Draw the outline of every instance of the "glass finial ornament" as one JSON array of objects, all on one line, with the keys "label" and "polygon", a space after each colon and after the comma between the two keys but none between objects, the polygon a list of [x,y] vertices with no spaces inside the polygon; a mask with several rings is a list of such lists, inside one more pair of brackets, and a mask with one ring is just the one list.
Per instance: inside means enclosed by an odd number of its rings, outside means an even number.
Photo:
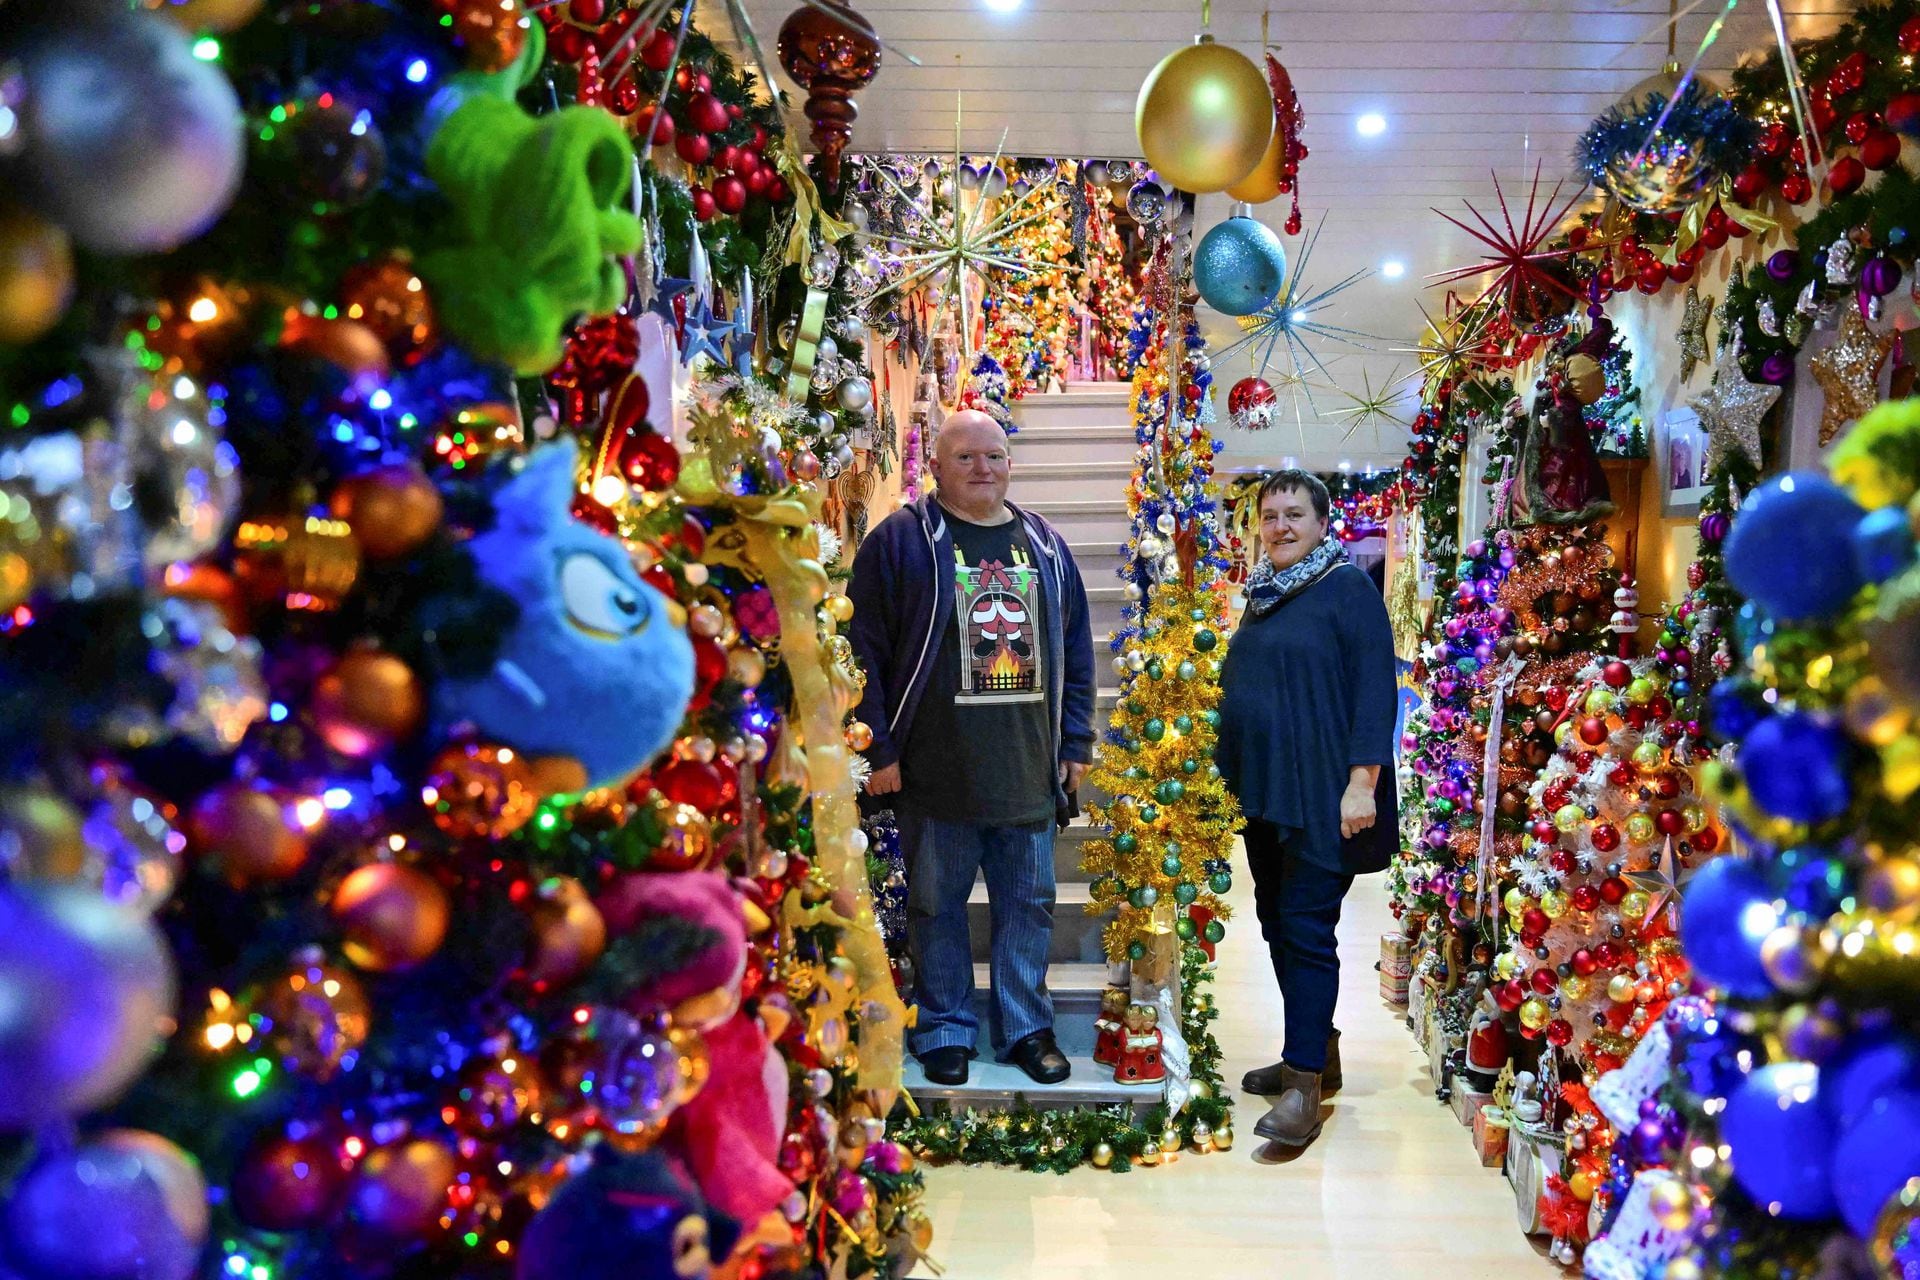
[{"label": "glass finial ornament", "polygon": [[1194,284],[1205,301],[1216,310],[1233,317],[1248,316],[1272,304],[1286,280],[1286,254],[1277,234],[1253,217],[1249,204],[1236,204],[1230,217],[1207,232],[1195,250],[1193,269]]},{"label": "glass finial ornament", "polygon": [[1662,71],[1640,82],[1589,127],[1576,144],[1576,160],[1593,184],[1631,209],[1661,214],[1694,203],[1745,166],[1757,137],[1757,125],[1727,99],[1695,77],[1681,77],[1678,62],[1668,62]]},{"label": "glass finial ornament", "polygon": [[1156,180],[1147,178],[1134,183],[1128,193],[1126,204],[1129,214],[1143,226],[1150,226],[1159,221],[1165,211],[1166,203],[1165,194]]}]

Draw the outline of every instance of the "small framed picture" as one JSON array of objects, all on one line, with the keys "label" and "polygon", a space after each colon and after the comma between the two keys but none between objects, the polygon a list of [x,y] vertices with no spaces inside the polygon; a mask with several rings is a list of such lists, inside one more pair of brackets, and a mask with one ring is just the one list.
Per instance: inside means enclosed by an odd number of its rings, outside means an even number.
[{"label": "small framed picture", "polygon": [[1693,409],[1686,407],[1675,407],[1663,418],[1660,457],[1663,490],[1662,515],[1669,517],[1696,515],[1710,487],[1706,474],[1706,433]]}]

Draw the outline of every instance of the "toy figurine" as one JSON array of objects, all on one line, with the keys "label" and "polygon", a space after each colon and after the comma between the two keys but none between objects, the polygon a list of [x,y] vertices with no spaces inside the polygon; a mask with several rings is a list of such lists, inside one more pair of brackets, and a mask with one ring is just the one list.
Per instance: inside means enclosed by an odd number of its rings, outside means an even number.
[{"label": "toy figurine", "polygon": [[1126,1036],[1126,1021],[1129,998],[1125,987],[1107,987],[1102,995],[1100,1012],[1094,1021],[1097,1032],[1092,1061],[1107,1066],[1117,1066],[1121,1058]]},{"label": "toy figurine", "polygon": [[1166,1078],[1162,1061],[1162,1032],[1156,1027],[1157,1011],[1152,1005],[1134,1004],[1127,1009],[1124,1045],[1114,1076],[1116,1082],[1127,1084],[1157,1082]]}]

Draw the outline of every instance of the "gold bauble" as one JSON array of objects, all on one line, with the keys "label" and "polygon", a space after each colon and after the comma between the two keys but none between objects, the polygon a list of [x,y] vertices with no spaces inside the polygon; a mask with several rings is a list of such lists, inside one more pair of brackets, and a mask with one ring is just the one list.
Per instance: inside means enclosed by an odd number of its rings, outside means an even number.
[{"label": "gold bauble", "polygon": [[842,594],[836,594],[828,597],[825,603],[825,610],[835,622],[844,624],[852,620],[855,611],[853,603],[848,597]]},{"label": "gold bauble", "polygon": [[1635,890],[1627,893],[1622,899],[1619,905],[1619,910],[1623,919],[1640,919],[1646,915],[1651,905],[1651,899],[1645,891]]},{"label": "gold bauble", "polygon": [[1105,1142],[1098,1142],[1092,1149],[1090,1156],[1091,1163],[1097,1168],[1105,1169],[1111,1166],[1115,1153],[1111,1145]]},{"label": "gold bauble", "polygon": [[230,782],[203,796],[191,812],[189,831],[202,856],[218,867],[229,882],[236,885],[285,880],[297,874],[306,863],[308,851],[307,837],[292,824],[280,797],[239,782]]},{"label": "gold bauble", "polygon": [[1163,1129],[1160,1139],[1160,1147],[1163,1155],[1170,1155],[1177,1152],[1181,1149],[1183,1140],[1178,1128],[1170,1123]]},{"label": "gold bauble", "polygon": [[562,986],[575,980],[596,964],[606,945],[607,931],[604,919],[580,882],[569,877],[555,876],[542,883],[528,909],[533,936],[526,972],[531,981],[549,986]]},{"label": "gold bauble", "polygon": [[1615,1003],[1628,1003],[1634,999],[1637,984],[1632,974],[1618,973],[1609,979],[1607,992],[1609,999]]},{"label": "gold bauble", "polygon": [[[1669,1174],[1654,1182],[1649,1192],[1648,1207],[1662,1227],[1670,1231],[1684,1231],[1694,1218],[1695,1206],[1691,1188],[1680,1178]],[[1641,1176],[1651,1176],[1654,1171],[1649,1171]]]},{"label": "gold bauble", "polygon": [[1668,1261],[1662,1275],[1662,1280],[1704,1280],[1704,1273],[1697,1262],[1687,1256]]},{"label": "gold bauble", "polygon": [[1147,162],[1174,186],[1195,193],[1221,191],[1249,176],[1264,156],[1274,130],[1274,110],[1270,88],[1259,68],[1245,56],[1202,35],[1196,44],[1168,53],[1143,81],[1136,104],[1136,133]]},{"label": "gold bauble", "polygon": [[1147,1167],[1157,1166],[1161,1160],[1161,1153],[1157,1142],[1150,1138],[1145,1144],[1138,1158],[1138,1163]]},{"label": "gold bauble", "polygon": [[863,721],[855,720],[847,725],[845,734],[848,747],[857,752],[864,752],[873,744],[873,729]]},{"label": "gold bauble", "polygon": [[86,867],[87,853],[78,812],[57,794],[40,786],[0,791],[0,882],[7,880],[67,881],[78,877]]},{"label": "gold bauble", "polygon": [[1853,734],[1877,747],[1887,746],[1911,725],[1911,716],[1899,702],[1887,684],[1876,675],[1866,675],[1845,695],[1844,718],[1848,728]]},{"label": "gold bauble", "polygon": [[765,657],[758,649],[744,645],[728,651],[728,678],[746,688],[756,688],[765,678],[767,667]]},{"label": "gold bauble", "polygon": [[1896,923],[1911,923],[1920,917],[1920,857],[1888,857],[1871,865],[1862,877],[1860,899],[1866,907],[1880,913]]},{"label": "gold bauble", "polygon": [[1275,127],[1260,160],[1247,175],[1226,188],[1226,193],[1235,200],[1253,204],[1262,204],[1277,197],[1284,177],[1286,134]]},{"label": "gold bauble", "polygon": [[394,655],[370,649],[354,649],[343,656],[337,664],[314,684],[311,705],[317,729],[330,747],[344,755],[357,758],[372,755],[392,743],[412,735],[424,716],[424,696],[417,677],[406,663]]},{"label": "gold bauble", "polygon": [[223,34],[234,31],[250,22],[263,6],[264,0],[142,0],[142,7],[170,20],[184,30],[192,34],[209,33]]},{"label": "gold bauble", "polygon": [[456,839],[500,839],[515,832],[529,820],[537,809],[540,796],[530,764],[516,751],[490,744],[451,744],[432,760],[422,795],[437,828]]},{"label": "gold bauble", "polygon": [[408,1242],[424,1237],[445,1207],[457,1170],[455,1152],[438,1138],[418,1138],[372,1151],[359,1163],[348,1199],[348,1212],[356,1229],[376,1237]]},{"label": "gold bauble", "polygon": [[1214,1130],[1212,1139],[1214,1150],[1221,1152],[1231,1151],[1233,1144],[1233,1133],[1230,1126],[1224,1125]]},{"label": "gold bauble", "polygon": [[61,320],[73,298],[75,282],[71,242],[63,228],[13,206],[0,206],[0,345],[22,345],[37,339]]},{"label": "gold bauble", "polygon": [[332,516],[347,522],[367,559],[390,560],[409,554],[431,537],[441,524],[445,506],[438,490],[423,472],[410,464],[379,466],[346,479],[334,492],[331,503]]},{"label": "gold bauble", "polygon": [[444,941],[451,918],[447,893],[435,879],[417,868],[390,863],[375,863],[357,868],[342,881],[331,900],[330,913],[343,934],[343,950],[348,959],[361,968],[381,972],[400,971],[416,966],[435,954]]}]

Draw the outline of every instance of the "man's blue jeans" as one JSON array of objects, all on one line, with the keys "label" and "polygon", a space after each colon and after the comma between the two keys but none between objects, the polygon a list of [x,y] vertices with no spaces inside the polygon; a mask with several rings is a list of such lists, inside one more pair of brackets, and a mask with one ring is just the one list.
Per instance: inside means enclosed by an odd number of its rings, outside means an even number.
[{"label": "man's blue jeans", "polygon": [[975,989],[967,904],[977,873],[983,873],[990,901],[991,946],[991,1040],[996,1056],[1034,1032],[1052,1029],[1053,1011],[1046,975],[1055,901],[1052,823],[1029,827],[987,827],[922,817],[904,805],[898,814],[909,883],[907,918],[919,1013],[909,1044],[916,1056],[950,1045],[974,1051],[978,1025],[973,1005]]}]

